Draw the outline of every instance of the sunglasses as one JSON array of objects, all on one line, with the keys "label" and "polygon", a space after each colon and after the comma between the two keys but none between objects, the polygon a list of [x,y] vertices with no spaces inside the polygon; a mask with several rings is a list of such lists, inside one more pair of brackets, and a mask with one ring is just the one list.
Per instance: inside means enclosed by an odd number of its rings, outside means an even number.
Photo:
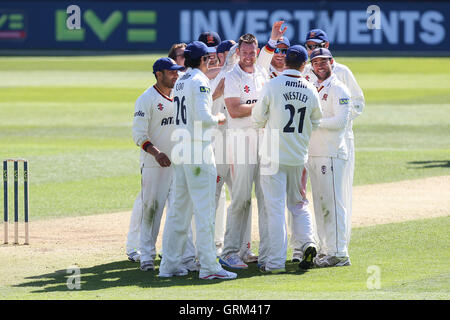
[{"label": "sunglasses", "polygon": [[274,53],[275,53],[279,54],[277,53],[285,54],[287,53],[287,49],[285,48],[275,48]]},{"label": "sunglasses", "polygon": [[313,50],[317,48],[322,48],[324,47],[326,43],[324,42],[321,43],[312,45],[310,44],[305,44],[305,47],[310,50]]}]

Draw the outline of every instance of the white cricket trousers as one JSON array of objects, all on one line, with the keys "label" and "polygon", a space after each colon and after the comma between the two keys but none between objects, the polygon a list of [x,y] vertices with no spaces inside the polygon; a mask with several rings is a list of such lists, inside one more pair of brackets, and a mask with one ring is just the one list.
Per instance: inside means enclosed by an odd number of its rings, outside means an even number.
[{"label": "white cricket trousers", "polygon": [[350,242],[351,232],[352,203],[353,182],[354,176],[355,155],[354,148],[354,139],[350,138],[346,138],[347,147],[348,151],[348,160],[346,164],[346,176],[347,180],[346,187],[347,203],[346,207],[347,211],[347,238],[348,243]]},{"label": "white cricket trousers", "polygon": [[142,218],[142,191],[140,191],[135,200],[134,203],[130,219],[129,228],[127,235],[126,246],[126,253],[129,254],[135,251],[138,251],[139,249],[140,230]]},{"label": "white cricket trousers", "polygon": [[[223,161],[227,154],[228,145],[227,144],[227,134],[224,132],[222,143],[216,146],[222,152],[215,158],[219,162],[227,162],[225,163],[216,163],[217,173],[218,176],[216,194],[216,207],[215,234],[215,244],[224,244],[224,238],[226,222],[226,218],[229,214],[231,206],[226,210],[226,199],[224,183],[227,183],[229,194],[232,195],[232,185],[230,165],[230,157],[227,161]],[[251,213],[248,218],[249,218],[241,246],[240,254],[243,255],[250,249],[251,241]],[[218,152],[216,148],[215,150],[216,154]]]},{"label": "white cricket trousers", "polygon": [[292,216],[292,230],[300,244],[300,249],[309,243],[315,243],[314,236],[312,217],[311,213],[303,208],[303,197],[300,192],[301,188],[301,177],[304,166],[288,166],[280,165],[277,173],[272,175],[261,175],[261,186],[264,194],[264,198],[268,216],[268,234],[270,243],[270,247],[266,265],[267,270],[285,268],[288,242],[285,209],[286,205]]},{"label": "white cricket trousers", "polygon": [[[165,168],[159,167],[145,167],[141,169],[141,190],[137,196],[134,203],[131,215],[128,234],[127,233],[126,253],[128,254],[134,251],[140,251],[141,255],[141,261],[154,260],[156,253],[156,241],[159,233],[161,220],[166,202],[170,194],[170,188],[172,181],[172,167]],[[195,258],[195,248],[192,242],[192,232],[190,229],[190,235],[187,247],[183,256],[183,262]],[[170,201],[167,201],[167,212],[170,208]]]},{"label": "white cricket trousers", "polygon": [[141,240],[142,227],[146,228],[143,239],[145,245],[143,249],[146,253],[142,260],[142,251],[141,256],[142,261],[153,260],[156,254],[155,244],[158,235],[162,216],[166,201],[168,197],[170,186],[172,179],[172,168],[152,167],[143,167],[141,170],[141,189],[135,200],[130,220],[126,249],[127,254],[137,250],[141,250],[142,245]]},{"label": "white cricket trousers", "polygon": [[181,165],[173,165],[174,174],[173,187],[173,207],[167,212],[166,223],[163,238],[163,244],[164,252],[160,268],[160,273],[174,273],[181,268],[183,252],[187,244],[189,225],[191,224],[192,216],[194,213],[196,232],[196,246],[201,267],[201,271],[209,274],[219,272],[222,268],[216,260],[214,237],[215,199],[217,174],[216,168],[214,164],[183,164]]},{"label": "white cricket trousers", "polygon": [[[306,190],[307,186],[308,174],[305,166],[303,171],[302,169],[301,176],[297,178],[299,179],[301,185],[300,188],[300,192],[302,197],[302,201],[297,205],[297,210],[302,211],[302,214],[307,214],[310,212],[309,207],[309,202],[306,197]],[[298,238],[293,226],[293,216],[290,210],[288,213],[288,226],[290,237],[289,243],[291,247],[295,250],[301,250],[303,245],[301,241]]]},{"label": "white cricket trousers", "polygon": [[230,172],[230,168],[229,164],[216,164],[217,172],[216,198],[216,205],[215,228],[215,236],[214,236],[216,244],[223,244],[224,240],[225,227],[226,221],[226,197],[225,188],[224,184],[226,183],[228,187],[229,192],[231,193],[232,187]]},{"label": "white cricket trousers", "polygon": [[140,232],[140,243],[139,248],[141,253],[140,257],[141,261],[155,260],[156,254],[156,241],[159,233],[161,220],[168,195],[172,179],[172,167],[154,167],[146,168],[144,167],[142,171],[142,188],[141,192],[142,204],[142,216]]},{"label": "white cricket trousers", "polygon": [[267,258],[269,246],[268,239],[267,213],[264,202],[264,198],[260,183],[259,164],[231,164],[232,190],[231,203],[227,219],[224,243],[223,258],[229,254],[238,254],[243,251],[242,245],[248,242],[247,249],[250,248],[249,234],[248,230],[251,226],[252,191],[254,182],[255,186],[255,194],[257,199],[258,211],[258,220],[260,243],[258,253],[258,264],[264,264]]},{"label": "white cricket trousers", "polygon": [[316,225],[320,248],[319,252],[325,254],[340,257],[348,257],[347,224],[347,215],[346,202],[347,204],[346,186],[347,182],[346,171],[347,160],[331,157],[318,157],[310,156],[307,164],[310,177],[312,190]]}]

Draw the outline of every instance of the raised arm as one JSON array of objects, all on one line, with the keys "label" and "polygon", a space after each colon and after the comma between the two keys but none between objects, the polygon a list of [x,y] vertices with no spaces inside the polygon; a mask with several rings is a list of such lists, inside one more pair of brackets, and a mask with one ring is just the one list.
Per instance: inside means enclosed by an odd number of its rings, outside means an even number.
[{"label": "raised arm", "polygon": [[273,24],[270,38],[268,42],[261,50],[258,56],[257,64],[265,69],[268,73],[273,56],[273,54],[277,44],[277,41],[283,36],[287,29],[287,27],[281,28],[284,21],[277,21]]}]

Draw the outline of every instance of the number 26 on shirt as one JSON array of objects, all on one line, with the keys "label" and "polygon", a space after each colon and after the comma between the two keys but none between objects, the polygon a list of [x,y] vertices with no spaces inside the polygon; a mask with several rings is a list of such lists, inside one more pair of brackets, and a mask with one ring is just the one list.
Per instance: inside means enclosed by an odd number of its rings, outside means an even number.
[{"label": "number 26 on shirt", "polygon": [[176,110],[176,125],[179,125],[180,123],[180,117],[183,124],[187,124],[186,113],[185,96],[182,96],[181,101],[180,100],[178,96],[175,96],[174,99],[174,103],[175,101],[177,105]]}]

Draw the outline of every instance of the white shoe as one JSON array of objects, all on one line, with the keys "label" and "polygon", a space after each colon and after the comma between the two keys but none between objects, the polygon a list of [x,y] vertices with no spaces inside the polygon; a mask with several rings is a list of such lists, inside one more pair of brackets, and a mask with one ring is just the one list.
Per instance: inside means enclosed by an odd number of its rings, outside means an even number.
[{"label": "white shoe", "polygon": [[219,263],[223,265],[224,266],[235,269],[247,269],[248,267],[248,265],[244,263],[241,259],[238,254],[230,254],[222,258],[219,259]]},{"label": "white shoe", "polygon": [[182,268],[177,271],[173,273],[162,273],[160,270],[160,274],[159,272],[158,277],[162,277],[167,278],[175,276],[184,276],[188,274],[188,270]]},{"label": "white shoe", "polygon": [[302,253],[301,249],[294,249],[293,251],[292,258],[292,262],[300,262],[302,260],[303,256],[303,251]]},{"label": "white shoe", "polygon": [[200,269],[200,265],[198,261],[194,259],[192,259],[187,262],[182,264],[182,267],[186,269],[191,272],[198,272]]},{"label": "white shoe", "polygon": [[149,261],[141,261],[140,265],[140,269],[141,271],[145,271],[154,270],[154,262],[151,260],[147,260]]},{"label": "white shoe", "polygon": [[242,256],[241,254],[241,258],[244,263],[254,263],[258,262],[258,256],[254,254],[251,250],[252,249],[248,249]]},{"label": "white shoe", "polygon": [[127,253],[128,260],[133,262],[137,262],[140,261],[140,254],[136,251],[134,251],[130,253]]},{"label": "white shoe", "polygon": [[314,259],[314,264],[318,267],[335,267],[346,266],[350,266],[351,264],[349,257],[339,257],[327,255],[326,256],[320,257],[321,258],[317,257]]},{"label": "white shoe", "polygon": [[224,269],[221,269],[219,272],[211,274],[207,274],[201,271],[200,270],[199,278],[202,279],[206,280],[213,279],[233,279],[237,278],[237,274],[232,272],[230,272]]}]

